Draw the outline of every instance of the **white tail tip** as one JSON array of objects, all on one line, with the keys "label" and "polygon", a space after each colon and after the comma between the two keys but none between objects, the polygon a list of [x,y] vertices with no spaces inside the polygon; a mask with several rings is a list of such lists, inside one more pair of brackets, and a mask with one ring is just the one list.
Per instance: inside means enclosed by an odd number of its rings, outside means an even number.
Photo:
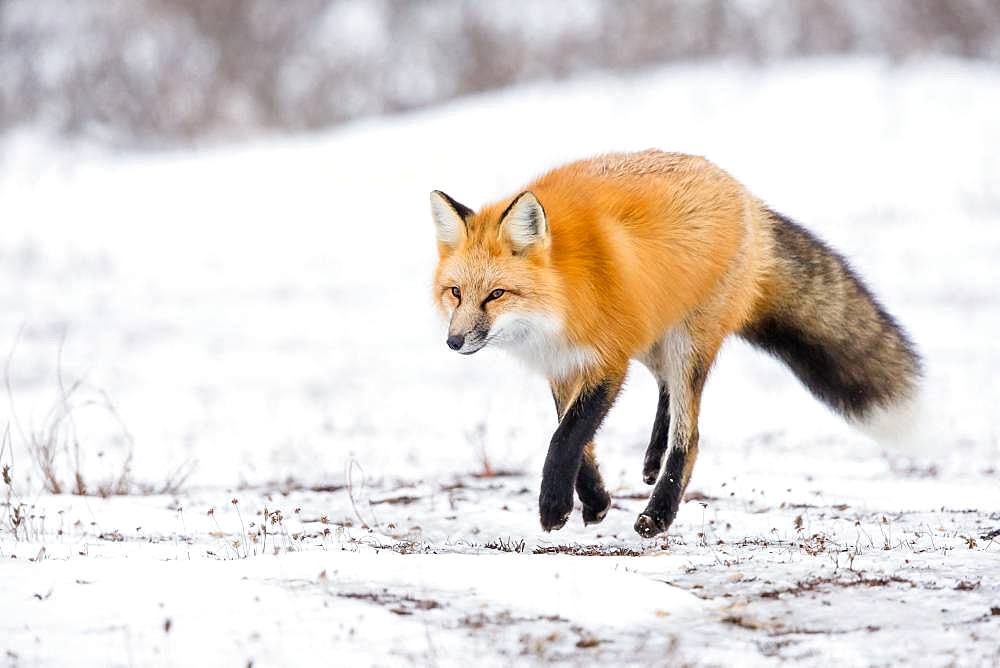
[{"label": "white tail tip", "polygon": [[877,408],[862,420],[851,420],[852,425],[862,432],[871,437],[881,445],[911,456],[932,458],[940,454],[932,432],[928,409],[930,405],[925,398],[925,394],[921,387],[913,396],[887,408]]}]

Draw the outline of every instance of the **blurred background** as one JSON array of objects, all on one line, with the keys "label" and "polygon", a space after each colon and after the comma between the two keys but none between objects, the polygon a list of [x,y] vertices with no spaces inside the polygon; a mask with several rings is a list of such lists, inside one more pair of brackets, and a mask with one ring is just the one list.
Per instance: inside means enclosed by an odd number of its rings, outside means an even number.
[{"label": "blurred background", "polygon": [[244,138],[267,133],[325,128],[351,119],[424,107],[456,97],[531,81],[552,81],[595,70],[623,73],[660,64],[723,59],[760,64],[816,56],[853,55],[879,56],[893,62],[931,56],[955,56],[995,64],[1000,62],[1000,3],[995,0],[704,0],[520,0],[498,3],[475,0],[295,0],[1,0],[0,5],[0,130],[37,125],[70,138],[84,137],[123,147],[159,147]]},{"label": "blurred background", "polygon": [[[172,491],[185,485],[310,485],[342,480],[349,461],[360,463],[370,478],[412,480],[494,468],[538,473],[554,421],[547,385],[495,351],[460,359],[449,351],[428,289],[436,257],[427,205],[427,191],[439,187],[472,207],[506,195],[554,164],[601,152],[654,147],[709,156],[782,212],[801,221],[848,256],[925,352],[935,392],[941,448],[980,482],[1000,458],[995,407],[1000,401],[1000,296],[1000,3],[995,0],[546,0],[495,2],[459,0],[0,0],[0,349],[7,398],[0,405],[0,457],[24,489],[103,494]],[[819,455],[851,463],[851,479],[892,475],[876,449],[815,402],[780,365],[736,342],[726,348],[706,390],[697,488],[752,486],[778,456],[791,472],[809,471]],[[604,429],[602,461],[612,489],[639,491],[637,470],[653,416],[657,390],[638,368]]]}]

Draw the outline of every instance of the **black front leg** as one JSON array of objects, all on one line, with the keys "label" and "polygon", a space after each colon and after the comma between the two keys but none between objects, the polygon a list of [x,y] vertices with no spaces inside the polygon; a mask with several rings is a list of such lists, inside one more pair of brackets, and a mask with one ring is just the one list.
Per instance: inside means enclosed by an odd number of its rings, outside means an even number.
[{"label": "black front leg", "polygon": [[[582,514],[585,525],[596,524],[603,520],[611,505],[611,498],[605,487],[596,458],[594,441],[590,441],[584,447],[581,463],[576,480],[576,492],[582,506]],[[575,388],[575,384],[550,382],[557,413],[557,420],[561,420],[567,403],[571,402]]]},{"label": "black front leg", "polygon": [[606,378],[597,384],[583,388],[564,414],[551,440],[544,467],[539,502],[540,522],[545,531],[563,528],[572,510],[574,488],[580,469],[585,446],[590,442],[617,396],[621,386],[621,378]]},{"label": "black front leg", "polygon": [[595,446],[593,440],[585,446],[581,462],[581,467],[576,478],[576,491],[582,506],[582,515],[585,526],[600,523],[604,518],[610,508],[612,501],[610,496],[605,487],[596,459],[594,450]]}]

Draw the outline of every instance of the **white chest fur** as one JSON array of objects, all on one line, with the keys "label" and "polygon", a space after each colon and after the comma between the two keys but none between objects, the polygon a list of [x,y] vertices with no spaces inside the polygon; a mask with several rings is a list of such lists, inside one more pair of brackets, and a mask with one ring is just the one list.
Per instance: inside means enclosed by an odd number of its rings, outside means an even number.
[{"label": "white chest fur", "polygon": [[534,312],[503,313],[498,317],[491,328],[488,341],[510,352],[528,366],[552,379],[561,379],[581,371],[593,365],[598,359],[592,348],[575,345],[566,340],[562,321],[553,315]]}]

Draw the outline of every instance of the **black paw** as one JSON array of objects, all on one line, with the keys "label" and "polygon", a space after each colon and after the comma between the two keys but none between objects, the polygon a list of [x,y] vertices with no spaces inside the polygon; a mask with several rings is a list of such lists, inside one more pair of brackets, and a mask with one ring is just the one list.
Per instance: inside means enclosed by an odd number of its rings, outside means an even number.
[{"label": "black paw", "polygon": [[639,516],[634,526],[635,531],[641,536],[645,538],[652,538],[658,534],[666,532],[670,525],[670,521],[661,519],[653,513],[647,510]]},{"label": "black paw", "polygon": [[657,456],[651,456],[647,455],[647,457],[643,467],[643,479],[646,484],[651,485],[657,481],[661,466],[661,457]]},{"label": "black paw", "polygon": [[603,503],[595,506],[590,506],[583,503],[582,513],[584,525],[598,524],[604,519],[611,506],[612,501],[609,495],[605,494],[605,499]]},{"label": "black paw", "polygon": [[560,530],[566,523],[573,509],[573,492],[571,487],[568,494],[556,493],[549,491],[543,490],[539,499],[539,513],[541,526],[545,531]]}]

